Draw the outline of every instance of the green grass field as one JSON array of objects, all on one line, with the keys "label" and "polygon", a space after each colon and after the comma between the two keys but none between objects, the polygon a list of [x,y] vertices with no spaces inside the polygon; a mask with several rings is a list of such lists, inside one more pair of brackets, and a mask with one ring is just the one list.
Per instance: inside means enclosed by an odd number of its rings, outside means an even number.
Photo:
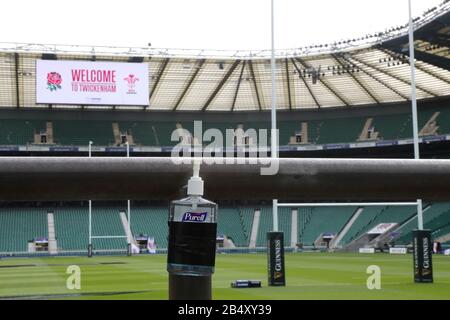
[{"label": "green grass field", "polygon": [[[217,254],[216,271],[213,277],[213,299],[382,299],[450,299],[450,256],[434,256],[434,284],[414,284],[412,277],[412,256],[380,254],[371,255],[351,254],[292,253],[286,255],[286,265],[287,287],[267,287],[267,257],[263,254]],[[89,258],[85,257],[9,258],[0,260],[0,298],[20,297],[25,298],[66,299],[168,299],[167,286],[166,255],[143,255],[131,257],[114,256]],[[78,265],[81,269],[81,290],[67,290],[66,285],[66,270],[68,265]],[[370,265],[378,265],[381,269],[381,290],[367,290],[366,283],[368,276],[365,269]],[[231,289],[230,282],[237,279],[249,279],[262,280],[263,288]]]}]

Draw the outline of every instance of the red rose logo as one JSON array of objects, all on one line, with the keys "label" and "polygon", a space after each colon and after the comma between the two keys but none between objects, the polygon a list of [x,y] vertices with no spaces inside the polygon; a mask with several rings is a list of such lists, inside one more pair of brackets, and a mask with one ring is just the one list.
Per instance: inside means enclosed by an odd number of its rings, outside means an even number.
[{"label": "red rose logo", "polygon": [[56,72],[51,72],[47,74],[47,85],[49,86],[46,88],[52,91],[62,88],[60,84],[62,83],[62,79],[60,74]]}]

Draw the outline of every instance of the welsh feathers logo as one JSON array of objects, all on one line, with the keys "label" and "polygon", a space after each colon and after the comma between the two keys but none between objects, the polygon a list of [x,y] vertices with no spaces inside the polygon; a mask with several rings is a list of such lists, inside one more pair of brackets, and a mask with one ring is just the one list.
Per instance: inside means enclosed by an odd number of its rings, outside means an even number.
[{"label": "welsh feathers logo", "polygon": [[128,76],[123,79],[127,83],[128,87],[128,94],[135,94],[136,92],[134,89],[137,81],[139,81],[139,77],[138,79],[134,74],[129,74]]},{"label": "welsh feathers logo", "polygon": [[61,86],[62,80],[62,78],[60,74],[56,72],[51,72],[47,74],[47,89],[49,89],[51,91],[55,91],[62,88]]}]

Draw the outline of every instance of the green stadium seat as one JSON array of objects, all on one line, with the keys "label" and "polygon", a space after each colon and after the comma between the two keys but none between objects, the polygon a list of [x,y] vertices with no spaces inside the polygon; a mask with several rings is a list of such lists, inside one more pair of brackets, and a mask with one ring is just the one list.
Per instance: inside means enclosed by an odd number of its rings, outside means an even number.
[{"label": "green stadium seat", "polygon": [[25,145],[34,143],[34,133],[46,128],[46,124],[45,121],[30,121],[24,120],[4,119],[0,119],[0,145]]},{"label": "green stadium seat", "polygon": [[48,233],[47,210],[40,208],[0,208],[0,252],[6,253],[9,252],[28,252],[28,241],[32,240],[38,237],[48,237]]},{"label": "green stadium seat", "polygon": [[76,120],[58,120],[53,122],[53,128],[54,140],[56,144],[72,146],[71,145],[79,146],[88,145],[89,141],[93,141],[94,145],[105,146],[114,145],[114,138],[112,126],[112,121],[100,121],[88,120],[84,121]]},{"label": "green stadium seat", "polygon": [[[267,232],[273,231],[273,211],[272,207],[262,207],[260,213],[261,211],[256,245],[259,247],[265,247],[267,244]],[[284,235],[284,246],[290,246],[291,240],[291,232],[292,210],[289,208],[278,208],[278,217],[279,231],[283,231]]]},{"label": "green stadium seat", "polygon": [[314,207],[310,208],[306,207],[302,207],[298,209],[298,242],[303,244],[305,246],[312,246],[317,238],[323,233],[332,233],[336,235],[340,232],[345,225],[352,216],[355,210],[355,207]]},{"label": "green stadium seat", "polygon": [[167,246],[168,228],[167,224],[168,218],[168,209],[165,207],[131,207],[131,228],[133,236],[141,234],[145,234],[151,237],[154,237],[157,248],[166,248]]}]

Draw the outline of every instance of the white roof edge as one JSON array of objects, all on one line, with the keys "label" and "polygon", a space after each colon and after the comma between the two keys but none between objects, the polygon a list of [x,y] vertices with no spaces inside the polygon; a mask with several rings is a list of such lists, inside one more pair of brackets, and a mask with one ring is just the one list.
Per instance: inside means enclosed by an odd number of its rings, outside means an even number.
[{"label": "white roof edge", "polygon": [[[217,59],[269,59],[271,54],[270,49],[254,50],[221,50],[166,48],[138,47],[93,46],[87,45],[51,44],[21,43],[9,42],[0,42],[0,52],[27,53],[43,53],[67,55],[71,55],[135,57],[175,58],[186,59],[204,58]],[[368,38],[350,42],[342,41],[329,44],[316,45],[296,48],[282,49],[276,50],[275,54],[277,58],[283,58],[304,57],[365,49],[402,36],[407,35],[408,31],[407,27],[387,33],[378,33]],[[414,23],[414,29],[417,29],[432,21],[438,17],[450,11],[450,2],[440,4],[435,10],[427,13]]]}]

